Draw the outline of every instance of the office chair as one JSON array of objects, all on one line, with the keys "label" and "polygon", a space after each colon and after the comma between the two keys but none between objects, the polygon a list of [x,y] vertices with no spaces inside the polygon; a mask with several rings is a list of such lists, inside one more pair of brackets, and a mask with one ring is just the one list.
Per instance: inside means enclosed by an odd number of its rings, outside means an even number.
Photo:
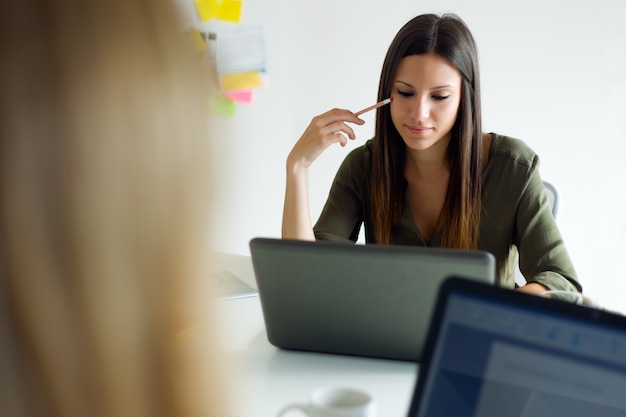
[{"label": "office chair", "polygon": [[[550,204],[552,214],[554,219],[556,220],[558,215],[559,207],[559,195],[558,191],[555,186],[551,183],[546,181],[542,181],[546,190],[548,201],[549,206]],[[517,285],[521,286],[525,284],[526,282],[524,278],[519,269],[519,265],[518,265],[515,272],[515,281]]]},{"label": "office chair", "polygon": [[559,207],[559,196],[558,191],[555,186],[551,182],[543,181],[544,186],[547,192],[548,202],[551,207],[552,214],[555,220],[557,218]]}]

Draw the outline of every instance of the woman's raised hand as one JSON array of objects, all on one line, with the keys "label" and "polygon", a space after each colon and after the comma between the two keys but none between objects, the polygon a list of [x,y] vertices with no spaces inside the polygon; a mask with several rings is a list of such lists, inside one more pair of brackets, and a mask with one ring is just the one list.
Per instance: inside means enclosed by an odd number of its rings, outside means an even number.
[{"label": "woman's raised hand", "polygon": [[344,147],[347,143],[348,139],[355,140],[354,130],[346,123],[352,123],[360,125],[366,123],[349,110],[339,109],[333,109],[314,118],[298,141],[296,142],[287,159],[287,166],[286,189],[283,213],[282,232],[282,237],[286,238],[306,240],[315,240],[310,213],[308,195],[308,188],[306,179],[307,169],[319,156],[324,150],[334,143],[338,142]]},{"label": "woman's raised hand", "polygon": [[348,139],[355,140],[355,135],[353,129],[346,123],[352,123],[360,125],[364,124],[365,122],[349,110],[341,109],[333,109],[327,112],[313,118],[311,122],[303,134],[294,146],[288,157],[288,165],[308,168],[319,156],[324,150],[334,143],[340,143],[341,146],[346,146]]}]

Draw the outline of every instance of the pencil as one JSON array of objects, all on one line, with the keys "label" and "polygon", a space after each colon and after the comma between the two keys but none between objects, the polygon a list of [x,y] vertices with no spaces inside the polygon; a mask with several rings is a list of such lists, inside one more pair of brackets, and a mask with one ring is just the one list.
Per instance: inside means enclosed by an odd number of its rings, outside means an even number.
[{"label": "pencil", "polygon": [[354,113],[357,116],[367,112],[383,106],[392,102],[394,97],[390,97],[377,103],[373,105]]}]

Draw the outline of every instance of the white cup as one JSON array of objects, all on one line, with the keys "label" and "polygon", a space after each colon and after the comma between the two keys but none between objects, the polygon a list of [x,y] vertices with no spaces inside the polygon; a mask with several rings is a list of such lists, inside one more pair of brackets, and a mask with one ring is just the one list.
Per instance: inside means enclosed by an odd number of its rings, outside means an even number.
[{"label": "white cup", "polygon": [[349,388],[342,388],[323,387],[315,389],[310,395],[308,403],[292,403],[287,405],[278,413],[278,417],[285,415],[289,410],[298,410],[310,417],[375,417],[376,413],[375,403],[372,397],[366,392]]}]

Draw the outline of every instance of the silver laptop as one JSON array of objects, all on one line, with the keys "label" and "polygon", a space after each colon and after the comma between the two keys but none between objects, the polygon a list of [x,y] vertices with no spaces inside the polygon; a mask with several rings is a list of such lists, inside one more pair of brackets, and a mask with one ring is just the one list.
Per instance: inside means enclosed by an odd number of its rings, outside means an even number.
[{"label": "silver laptop", "polygon": [[444,416],[467,417],[521,416],[544,417],[613,417],[626,416],[626,317],[560,301],[547,299],[461,279],[451,279],[442,286],[435,312],[408,417],[433,417]]},{"label": "silver laptop", "polygon": [[495,277],[495,258],[487,252],[386,245],[355,245],[325,242],[310,242],[264,238],[255,238],[249,244],[266,327],[268,340],[278,348],[413,361],[420,361],[428,326],[440,284],[448,277],[455,275],[493,284]]}]

